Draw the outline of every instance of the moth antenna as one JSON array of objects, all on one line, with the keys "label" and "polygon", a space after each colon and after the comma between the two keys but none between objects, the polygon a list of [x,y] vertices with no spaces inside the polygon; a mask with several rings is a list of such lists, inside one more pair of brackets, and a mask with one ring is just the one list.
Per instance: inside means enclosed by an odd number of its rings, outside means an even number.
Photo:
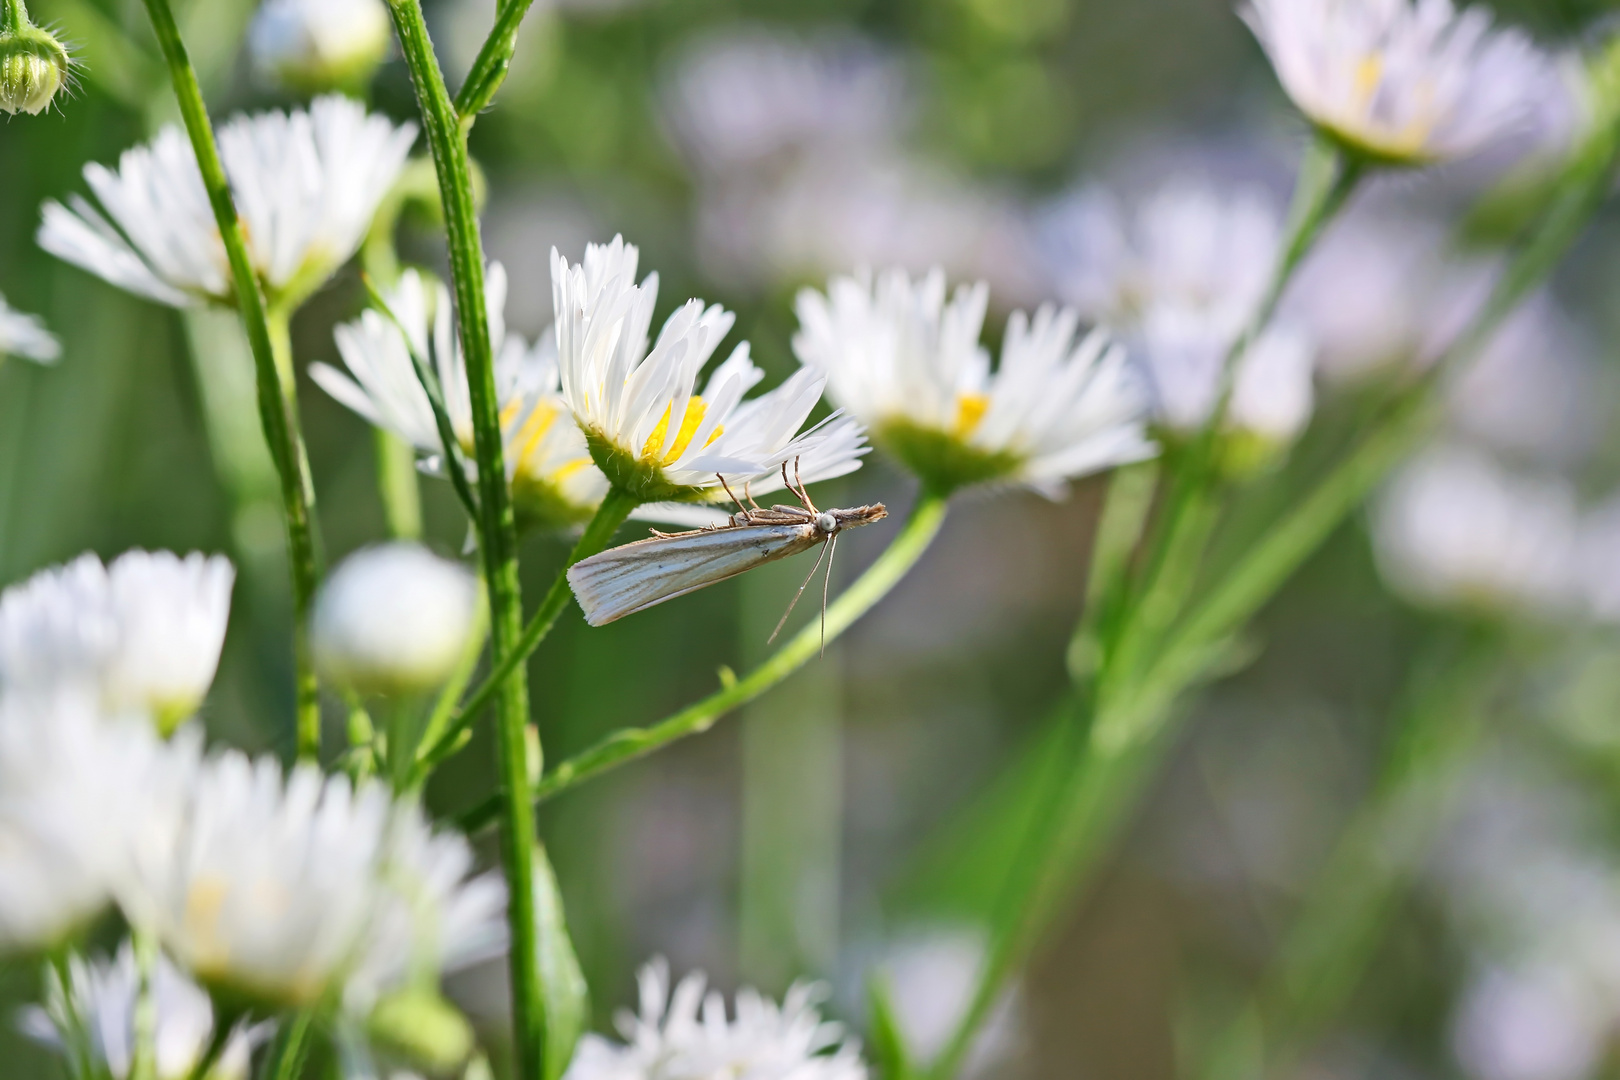
[{"label": "moth antenna", "polygon": [[767,645],[774,643],[801,596],[821,566],[822,560],[827,556],[827,549],[824,545],[812,570],[801,585],[767,641]]},{"label": "moth antenna", "polygon": [[820,656],[824,659],[825,655],[826,633],[826,619],[830,588],[830,580],[836,553],[836,546],[839,534],[835,533],[828,545],[828,561],[824,584],[823,604],[821,612],[821,643]]},{"label": "moth antenna", "polygon": [[747,515],[747,510],[730,489],[723,476],[717,473],[717,479],[740,513]]}]

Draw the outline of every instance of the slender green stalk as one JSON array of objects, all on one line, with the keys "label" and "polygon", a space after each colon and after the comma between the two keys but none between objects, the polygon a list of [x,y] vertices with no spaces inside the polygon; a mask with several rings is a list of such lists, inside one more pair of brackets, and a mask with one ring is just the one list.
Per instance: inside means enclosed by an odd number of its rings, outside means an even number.
[{"label": "slender green stalk", "polygon": [[532,0],[502,0],[493,26],[471,69],[455,102],[455,108],[465,131],[475,122],[477,114],[487,107],[506,78],[515,49],[517,33],[524,17],[532,4]]},{"label": "slender green stalk", "polygon": [[1084,751],[1090,702],[1084,697],[1070,705],[1061,718],[1062,732],[1046,769],[1031,825],[1002,887],[996,910],[992,916],[992,939],[969,1006],[951,1032],[951,1037],[926,1072],[930,1080],[949,1080],[957,1074],[980,1029],[1001,994],[1003,986],[1022,959],[1033,924],[1026,916],[1035,902],[1062,831],[1067,809],[1083,772],[1079,755]]},{"label": "slender green stalk", "polygon": [[284,1022],[278,1032],[263,1074],[266,1080],[297,1080],[303,1070],[309,1047],[309,1038],[314,1022],[314,1010],[306,1009],[298,1012]]},{"label": "slender green stalk", "polygon": [[[543,776],[536,790],[537,801],[544,801],[582,782],[662,748],[682,738],[708,731],[719,718],[770,690],[819,654],[823,641],[820,622],[807,625],[768,660],[744,678],[725,682],[721,690],[652,726],[615,732],[593,747],[565,761]],[[949,504],[944,497],[925,495],[913,510],[902,530],[881,556],[826,609],[825,640],[835,640],[882,599],[906,576],[928,549],[942,525]],[[458,823],[471,831],[489,823],[495,816],[497,805],[488,800],[462,815]]]},{"label": "slender green stalk", "polygon": [[[497,668],[516,652],[523,625],[515,519],[507,483],[484,284],[485,265],[465,136],[434,54],[419,0],[389,0],[390,10],[415,91],[434,163],[445,217],[456,313],[468,380],[477,467],[479,544],[490,602],[492,655]],[[540,1080],[545,1059],[545,1001],[537,947],[533,855],[535,831],[529,786],[526,728],[529,718],[527,676],[522,664],[514,664],[498,685],[497,745],[505,811],[501,833],[502,859],[509,886],[510,967],[517,1076],[524,1080]]]},{"label": "slender green stalk", "polygon": [[373,431],[379,496],[383,505],[386,524],[390,538],[402,540],[420,540],[423,530],[422,511],[414,447],[387,429],[379,427]]},{"label": "slender green stalk", "polygon": [[1109,694],[1109,683],[1131,682],[1183,608],[1194,585],[1221,508],[1217,488],[1221,439],[1241,363],[1271,322],[1282,297],[1297,270],[1322,233],[1344,207],[1364,176],[1363,163],[1348,157],[1329,140],[1318,137],[1308,150],[1302,167],[1286,237],[1261,300],[1225,356],[1218,376],[1216,400],[1201,430],[1183,452],[1166,500],[1166,508],[1141,586],[1106,652],[1103,695]]},{"label": "slender green stalk", "polygon": [[[310,641],[312,607],[317,580],[315,544],[311,538],[307,566],[295,566],[294,617],[297,752],[299,759],[318,762],[321,742],[321,723],[319,690]],[[281,396],[281,409],[287,418],[296,462],[299,500],[304,521],[315,521],[315,497],[311,470],[300,431],[295,369],[291,343],[289,314],[280,306],[271,306],[267,312],[267,323]]]},{"label": "slender green stalk", "polygon": [[524,630],[515,647],[496,663],[491,673],[467,699],[445,727],[443,733],[423,756],[423,772],[429,771],[464,745],[472,725],[508,674],[520,666],[545,638],[567,605],[571,593],[566,578],[567,570],[579,561],[603,550],[639,502],[637,498],[615,488],[610,490],[555,578],[539,608]]},{"label": "slender green stalk", "polygon": [[132,933],[132,945],[136,962],[137,986],[132,1019],[133,1042],[128,1080],[156,1080],[157,1070],[156,1047],[157,1009],[154,981],[159,949],[155,936],[148,931],[137,928]]},{"label": "slender green stalk", "polygon": [[255,275],[197,79],[167,0],[144,0],[148,14],[170,72],[172,83],[232,271],[237,303],[255,362],[260,419],[278,472],[286,520],[295,614],[299,620],[295,635],[299,711],[297,722],[301,755],[307,750],[308,702],[314,700],[318,741],[318,702],[313,671],[308,662],[305,619],[318,583],[318,564],[314,537],[313,496],[293,418],[289,415],[263,295]]},{"label": "slender green stalk", "polygon": [[1397,716],[1397,728],[1378,781],[1367,803],[1356,812],[1311,888],[1246,1010],[1209,1048],[1198,1074],[1201,1080],[1236,1080],[1247,1075],[1250,1020],[1259,1019],[1264,1036],[1265,1060],[1262,1075],[1279,1075],[1350,995],[1376,953],[1382,929],[1413,865],[1421,859],[1454,793],[1456,777],[1480,735],[1485,704],[1500,683],[1502,655],[1496,634],[1474,633],[1461,654],[1426,676]]},{"label": "slender green stalk", "polygon": [[189,1074],[189,1080],[206,1080],[214,1069],[229,1042],[236,1018],[223,1015],[216,1002],[215,1009],[215,1023],[208,1045],[194,1064]]}]

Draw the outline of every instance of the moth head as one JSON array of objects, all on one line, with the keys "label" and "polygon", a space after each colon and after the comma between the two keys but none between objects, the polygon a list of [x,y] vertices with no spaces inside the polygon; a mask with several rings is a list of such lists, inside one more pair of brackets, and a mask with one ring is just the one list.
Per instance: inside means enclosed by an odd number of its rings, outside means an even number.
[{"label": "moth head", "polygon": [[[831,533],[842,529],[863,526],[882,520],[888,516],[886,508],[882,503],[846,509],[833,510],[820,515],[817,520],[818,529]],[[829,529],[822,522],[828,518],[834,519],[837,528]]]}]

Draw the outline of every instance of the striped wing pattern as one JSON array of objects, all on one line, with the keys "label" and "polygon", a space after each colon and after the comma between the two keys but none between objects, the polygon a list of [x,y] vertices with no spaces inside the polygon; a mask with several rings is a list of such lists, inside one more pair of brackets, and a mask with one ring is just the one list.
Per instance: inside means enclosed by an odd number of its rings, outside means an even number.
[{"label": "striped wing pattern", "polygon": [[578,562],[566,574],[589,625],[599,626],[748,571],[760,565],[806,551],[821,541],[813,523],[732,527],[643,540],[614,548]]}]

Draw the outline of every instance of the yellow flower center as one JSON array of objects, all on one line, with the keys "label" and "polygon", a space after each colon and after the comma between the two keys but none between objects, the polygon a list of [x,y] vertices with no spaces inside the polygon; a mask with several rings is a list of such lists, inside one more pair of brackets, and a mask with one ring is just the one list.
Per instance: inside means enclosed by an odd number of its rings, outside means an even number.
[{"label": "yellow flower center", "polygon": [[[692,394],[672,445],[666,451],[665,446],[672,416],[673,402],[665,410],[660,420],[642,448],[640,458],[660,466],[667,466],[678,460],[688,447],[705,416],[707,407],[701,396]],[[721,436],[724,426],[717,426],[703,445],[708,446]]]},{"label": "yellow flower center", "polygon": [[228,883],[216,877],[204,876],[194,881],[187,893],[184,914],[184,923],[194,942],[194,951],[205,955],[197,958],[198,966],[223,967],[228,961],[228,952],[218,935],[218,920],[229,890]]},{"label": "yellow flower center", "polygon": [[1369,105],[1381,82],[1384,71],[1384,59],[1381,54],[1373,53],[1364,57],[1357,66],[1354,85],[1361,108],[1365,109]]},{"label": "yellow flower center", "polygon": [[990,400],[987,395],[980,393],[959,394],[956,405],[956,416],[951,428],[951,434],[960,440],[969,437],[982,421],[990,406]]}]

